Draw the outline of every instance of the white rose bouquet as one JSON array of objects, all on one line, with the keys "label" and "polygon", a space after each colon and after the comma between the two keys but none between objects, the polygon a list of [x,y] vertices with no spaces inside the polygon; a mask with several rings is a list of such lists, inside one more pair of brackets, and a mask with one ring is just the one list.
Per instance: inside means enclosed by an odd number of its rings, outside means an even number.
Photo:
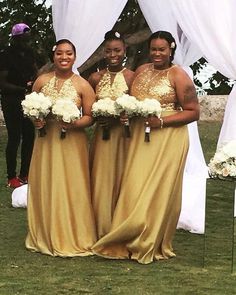
[{"label": "white rose bouquet", "polygon": [[123,94],[123,95],[117,98],[115,102],[115,108],[118,114],[128,116],[128,120],[124,127],[125,127],[125,133],[126,137],[130,137],[129,120],[129,118],[134,117],[132,116],[138,115],[139,111],[139,102],[136,98],[136,97],[126,94]]},{"label": "white rose bouquet", "polygon": [[[80,119],[81,115],[80,111],[77,106],[73,101],[69,99],[63,98],[64,99],[59,99],[53,104],[52,109],[52,114],[56,116],[57,120],[59,120],[67,123],[71,123],[76,120],[79,119]],[[66,129],[62,128],[61,131],[60,138],[63,139],[66,137]]]},{"label": "white rose bouquet", "polygon": [[[107,98],[101,99],[93,103],[92,108],[92,113],[93,117],[98,117],[96,118],[103,117],[114,117],[114,118],[118,116],[118,114],[115,108],[115,101],[114,101],[108,97]],[[108,140],[110,137],[110,130],[109,126],[103,126],[103,140]]]},{"label": "white rose bouquet", "polygon": [[208,163],[210,177],[215,178],[223,179],[236,180],[236,140],[233,140],[225,144],[220,148],[217,150],[213,158],[211,158],[209,165]]},{"label": "white rose bouquet", "polygon": [[[43,120],[49,113],[51,109],[52,105],[50,98],[46,96],[42,93],[33,92],[30,94],[26,95],[24,100],[21,103],[24,115],[30,118]],[[38,130],[39,132],[39,136],[42,137],[46,135],[46,131],[45,126]]]},{"label": "white rose bouquet", "polygon": [[[160,118],[162,110],[161,105],[158,100],[154,99],[147,98],[139,102],[139,115],[146,118],[149,116],[156,116],[159,118]],[[151,129],[149,125],[147,124],[145,128],[145,142],[149,142],[150,140],[150,135]]]}]

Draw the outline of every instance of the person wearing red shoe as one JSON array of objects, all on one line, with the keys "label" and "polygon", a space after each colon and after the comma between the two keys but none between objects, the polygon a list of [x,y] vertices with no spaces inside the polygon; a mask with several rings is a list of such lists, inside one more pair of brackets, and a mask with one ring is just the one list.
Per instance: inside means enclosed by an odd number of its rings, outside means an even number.
[{"label": "person wearing red shoe", "polygon": [[[24,99],[25,95],[36,78],[37,74],[36,58],[34,52],[29,45],[29,37],[30,30],[29,26],[23,23],[18,23],[13,26],[11,34],[11,44],[2,51],[0,57],[0,78],[1,100],[2,109],[7,130],[8,138],[6,149],[6,160],[8,181],[7,183],[9,187],[14,188],[18,187],[27,182],[28,173],[32,152],[34,140],[34,127],[29,118],[24,117],[21,105],[21,101]],[[17,177],[16,169],[17,165],[17,152],[21,142],[21,163],[19,177]]]}]

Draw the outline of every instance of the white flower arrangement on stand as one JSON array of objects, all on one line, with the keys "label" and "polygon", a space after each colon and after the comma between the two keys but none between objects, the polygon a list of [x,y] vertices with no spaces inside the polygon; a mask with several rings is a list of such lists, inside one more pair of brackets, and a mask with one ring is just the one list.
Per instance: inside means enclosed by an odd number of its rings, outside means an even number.
[{"label": "white flower arrangement on stand", "polygon": [[220,147],[216,152],[214,156],[210,161],[208,165],[209,170],[209,174],[211,178],[216,178],[224,180],[236,180],[236,140],[232,140],[225,144]]},{"label": "white flower arrangement on stand", "polygon": [[[28,117],[34,119],[38,119],[42,120],[46,118],[46,117],[50,112],[52,105],[50,98],[46,96],[42,93],[33,92],[30,94],[26,95],[24,100],[21,103],[23,111],[23,114]],[[45,126],[41,128],[38,131],[39,136],[42,137],[46,135],[46,131]]]},{"label": "white flower arrangement on stand", "polygon": [[[81,118],[81,113],[76,104],[72,100],[64,98],[60,99],[59,99],[53,104],[52,109],[52,114],[56,116],[56,119],[62,121],[66,123],[71,123],[75,121],[76,120]],[[61,131],[60,138],[63,139],[66,137],[66,129],[62,128]]]},{"label": "white flower arrangement on stand", "polygon": [[[139,115],[143,117],[147,118],[150,116],[155,116],[159,118],[160,118],[162,110],[160,102],[158,100],[149,98],[145,98],[144,100],[139,102]],[[151,128],[148,124],[148,122],[146,122],[145,133],[145,142],[149,142],[150,140],[150,136]]]},{"label": "white flower arrangement on stand", "polygon": [[[118,114],[115,107],[115,101],[108,97],[107,97],[103,99],[100,99],[92,104],[92,113],[93,117],[97,118],[102,117],[111,118],[113,117],[114,118],[118,116]],[[110,137],[110,130],[109,126],[103,126],[103,140],[108,140]]]},{"label": "white flower arrangement on stand", "polygon": [[124,127],[125,127],[125,133],[126,137],[130,137],[131,136],[129,126],[129,118],[136,116],[139,112],[139,102],[136,98],[136,97],[126,94],[123,94],[123,95],[117,98],[115,102],[115,108],[118,114],[127,116],[128,118],[127,122]]}]

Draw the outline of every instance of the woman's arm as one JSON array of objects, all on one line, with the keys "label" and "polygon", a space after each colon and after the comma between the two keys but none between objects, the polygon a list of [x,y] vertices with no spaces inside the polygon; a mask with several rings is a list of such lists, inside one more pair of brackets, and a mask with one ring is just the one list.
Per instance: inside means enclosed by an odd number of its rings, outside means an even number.
[{"label": "woman's arm", "polygon": [[[41,90],[45,82],[45,80],[44,75],[40,76],[39,76],[34,83],[32,87],[32,92],[37,92],[38,94]],[[43,119],[34,119],[36,120],[32,120],[33,124],[34,124],[35,128],[39,129],[45,126],[46,125],[46,121]]]},{"label": "woman's arm", "polygon": [[86,80],[81,77],[78,77],[79,87],[79,93],[82,99],[82,107],[83,117],[82,115],[81,119],[77,120],[73,123],[74,127],[81,128],[87,127],[93,124],[93,119],[91,111],[92,105],[95,101],[95,93],[92,87]]},{"label": "woman's arm", "polygon": [[152,117],[148,120],[151,127],[156,127],[158,128],[172,126],[179,126],[184,125],[190,123],[199,119],[199,115],[200,111],[196,90],[194,85],[192,81],[186,72],[182,68],[178,67],[174,67],[170,72],[170,76],[169,77],[172,84],[176,91],[176,94],[179,105],[182,107],[183,111],[178,112],[178,113],[163,117],[162,120]]}]

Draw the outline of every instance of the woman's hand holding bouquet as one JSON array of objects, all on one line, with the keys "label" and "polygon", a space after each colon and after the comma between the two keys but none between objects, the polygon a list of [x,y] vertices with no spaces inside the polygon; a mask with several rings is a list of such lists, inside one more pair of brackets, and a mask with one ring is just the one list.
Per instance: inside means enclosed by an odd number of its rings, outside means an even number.
[{"label": "woman's hand holding bouquet", "polygon": [[64,125],[61,129],[61,131],[60,138],[63,139],[66,137],[66,132],[67,130],[66,125],[69,124],[73,123],[76,120],[81,118],[81,114],[80,111],[75,103],[69,99],[63,98],[64,99],[60,99],[56,100],[56,101],[52,107],[52,114],[56,116],[56,118],[58,121],[62,121],[62,125]]},{"label": "woman's hand holding bouquet", "polygon": [[100,122],[99,123],[103,129],[103,134],[102,139],[104,140],[108,140],[110,137],[110,127],[108,123],[107,122],[107,118],[112,119],[116,118],[118,115],[115,108],[115,102],[111,99],[108,96],[107,98],[101,99],[100,99],[94,103],[93,104],[92,109],[92,113],[93,117],[98,118],[96,119]]},{"label": "woman's hand holding bouquet", "polygon": [[[154,116],[160,118],[161,116],[162,109],[160,104],[158,100],[154,99],[147,98],[142,101],[139,102],[139,115],[145,118],[148,118]],[[145,142],[149,142],[150,140],[150,136],[151,128],[147,119],[145,122]]]},{"label": "woman's hand holding bouquet", "polygon": [[120,115],[121,119],[121,123],[125,124],[124,125],[126,138],[131,136],[130,132],[129,123],[129,118],[138,115],[139,111],[139,103],[137,99],[133,96],[131,96],[127,94],[123,94],[123,95],[117,98],[115,102],[115,104],[116,112]]},{"label": "woman's hand holding bouquet", "polygon": [[52,105],[52,103],[50,99],[42,93],[33,92],[30,94],[26,95],[24,100],[21,103],[24,115],[30,118],[34,121],[35,126],[38,130],[39,137],[42,137],[46,135],[45,122],[46,124],[45,119],[46,117],[49,113],[51,109]]}]

